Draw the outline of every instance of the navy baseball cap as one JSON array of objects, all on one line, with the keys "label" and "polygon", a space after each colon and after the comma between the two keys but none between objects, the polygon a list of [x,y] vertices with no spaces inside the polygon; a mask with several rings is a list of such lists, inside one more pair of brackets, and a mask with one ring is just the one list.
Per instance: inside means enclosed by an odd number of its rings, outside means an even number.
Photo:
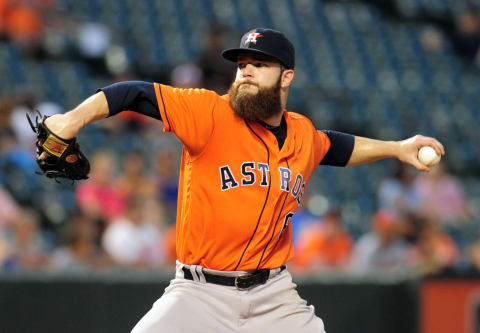
[{"label": "navy baseball cap", "polygon": [[225,50],[222,52],[222,56],[229,61],[236,62],[239,54],[245,51],[250,51],[270,56],[276,59],[284,65],[288,69],[293,69],[295,65],[295,49],[292,43],[287,39],[283,33],[270,29],[258,28],[249,31],[242,36],[239,48],[234,48]]}]

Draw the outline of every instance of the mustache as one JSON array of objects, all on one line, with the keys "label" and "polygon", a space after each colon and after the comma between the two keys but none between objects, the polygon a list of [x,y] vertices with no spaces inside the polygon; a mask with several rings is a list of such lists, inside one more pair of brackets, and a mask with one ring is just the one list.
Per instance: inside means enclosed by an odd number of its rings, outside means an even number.
[{"label": "mustache", "polygon": [[258,87],[260,86],[256,83],[250,80],[246,80],[239,82],[237,86],[243,85],[244,84],[248,84],[253,85],[257,87]]}]

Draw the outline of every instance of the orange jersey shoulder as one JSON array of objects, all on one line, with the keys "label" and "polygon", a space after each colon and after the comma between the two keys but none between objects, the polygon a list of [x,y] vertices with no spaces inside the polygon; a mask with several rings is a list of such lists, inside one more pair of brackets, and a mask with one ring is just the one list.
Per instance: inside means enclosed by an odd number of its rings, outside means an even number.
[{"label": "orange jersey shoulder", "polygon": [[305,116],[298,113],[289,111],[288,114],[291,119],[295,120],[293,123],[297,126],[300,132],[309,134],[308,140],[312,139],[312,149],[315,151],[316,163],[318,165],[331,147],[331,142],[327,135],[321,131],[316,129],[310,119]]}]

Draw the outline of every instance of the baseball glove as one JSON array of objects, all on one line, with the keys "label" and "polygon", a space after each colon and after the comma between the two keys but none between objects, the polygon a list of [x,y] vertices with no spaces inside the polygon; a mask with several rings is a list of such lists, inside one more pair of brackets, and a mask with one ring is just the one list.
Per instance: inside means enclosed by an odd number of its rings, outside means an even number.
[{"label": "baseball glove", "polygon": [[[42,172],[36,172],[37,174],[44,175],[49,178],[53,178],[58,182],[57,178],[62,178],[69,179],[73,181],[78,180],[87,179],[90,171],[90,165],[87,159],[80,149],[79,145],[74,138],[66,140],[61,138],[53,133],[49,129],[44,123],[48,117],[43,115],[37,110],[38,116],[35,117],[35,126],[27,113],[27,119],[32,129],[37,134],[36,147],[36,161]],[[44,152],[48,155],[44,160],[39,158]]]}]

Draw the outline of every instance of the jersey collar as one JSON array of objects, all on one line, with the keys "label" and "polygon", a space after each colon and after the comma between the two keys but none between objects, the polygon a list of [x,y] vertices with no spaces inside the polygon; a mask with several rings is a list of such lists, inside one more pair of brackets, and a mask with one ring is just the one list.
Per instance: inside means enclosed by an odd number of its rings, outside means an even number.
[{"label": "jersey collar", "polygon": [[295,128],[292,122],[292,118],[289,116],[289,112],[285,109],[283,111],[284,117],[286,121],[287,127],[287,136],[281,151],[280,152],[280,157],[287,157],[294,153],[295,144],[294,146],[294,144],[296,135],[295,130]]},{"label": "jersey collar", "polygon": [[270,150],[279,154],[278,158],[281,159],[290,156],[294,151],[294,146],[295,130],[292,123],[292,120],[287,111],[288,110],[284,110],[283,113],[287,128],[287,135],[283,147],[279,152],[275,136],[271,131],[267,129],[261,124],[257,122],[249,123],[257,132],[262,133],[262,138],[268,138],[267,142],[266,142]]}]

